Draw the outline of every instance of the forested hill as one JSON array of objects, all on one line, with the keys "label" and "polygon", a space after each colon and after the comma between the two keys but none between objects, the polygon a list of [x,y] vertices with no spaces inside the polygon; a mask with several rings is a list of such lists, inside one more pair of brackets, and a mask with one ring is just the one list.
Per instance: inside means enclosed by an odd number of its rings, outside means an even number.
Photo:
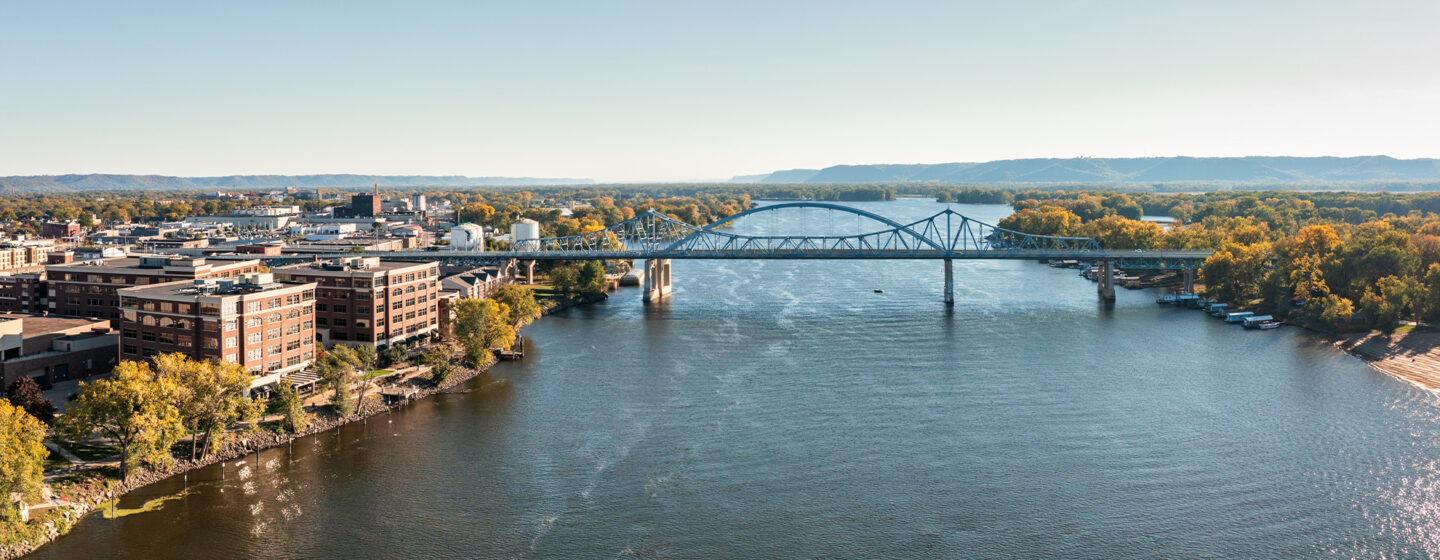
[{"label": "forested hill", "polygon": [[737,177],[737,182],[784,183],[864,183],[887,182],[1009,183],[1146,183],[1194,181],[1248,183],[1325,183],[1381,181],[1440,181],[1440,159],[1404,160],[1383,156],[1341,157],[1281,157],[1253,156],[1201,158],[1194,157],[1031,159],[1004,160],[979,163],[841,165],[816,170],[800,169],[779,171],[747,181]]},{"label": "forested hill", "polygon": [[87,174],[81,175],[27,176],[0,177],[0,189],[20,191],[54,191],[168,189],[228,189],[232,188],[269,189],[291,187],[363,187],[377,184],[388,187],[423,186],[448,187],[566,185],[592,184],[593,180],[577,178],[524,178],[451,176],[334,174],[312,175],[238,175],[211,177],[181,177],[154,175]]}]

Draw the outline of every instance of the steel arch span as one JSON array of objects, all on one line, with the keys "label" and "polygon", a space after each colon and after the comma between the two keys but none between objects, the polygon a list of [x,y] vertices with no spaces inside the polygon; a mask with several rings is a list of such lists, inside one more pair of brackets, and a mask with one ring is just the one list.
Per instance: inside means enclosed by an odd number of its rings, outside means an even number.
[{"label": "steel arch span", "polygon": [[[760,206],[697,227],[651,210],[600,230],[572,236],[517,241],[509,251],[401,251],[369,252],[365,255],[396,259],[484,263],[505,260],[671,259],[1069,259],[1089,261],[1110,261],[1121,268],[1197,270],[1210,251],[1156,251],[1106,250],[1093,238],[1034,235],[1002,228],[966,217],[948,208],[926,218],[906,224],[869,211],[832,203],[804,201]],[[724,226],[748,216],[796,209],[823,209],[859,216],[877,224],[874,230],[842,235],[746,235],[726,231]],[[340,253],[325,256],[355,256]]]}]

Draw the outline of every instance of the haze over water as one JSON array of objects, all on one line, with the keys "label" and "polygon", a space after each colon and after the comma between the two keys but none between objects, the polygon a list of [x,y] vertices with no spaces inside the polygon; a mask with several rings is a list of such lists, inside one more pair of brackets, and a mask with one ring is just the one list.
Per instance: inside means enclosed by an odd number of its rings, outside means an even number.
[{"label": "haze over water", "polygon": [[[636,289],[623,290],[605,303],[549,316],[526,329],[528,358],[495,367],[492,374],[510,382],[500,389],[439,396],[396,412],[260,454],[242,465],[191,472],[186,496],[149,511],[107,520],[95,514],[33,558],[379,558],[1148,557],[1419,557],[1440,555],[1440,416],[1435,395],[1388,378],[1297,328],[1250,332],[1196,312],[1156,306],[1151,291],[1122,291],[1113,307],[1098,302],[1093,285],[1071,271],[1017,261],[958,261],[954,309],[942,305],[939,261],[674,261],[675,293],[667,304],[642,306]],[[838,234],[881,229],[846,213],[760,214],[735,224],[737,233],[790,232],[830,227]],[[904,223],[945,208],[926,199],[857,205]],[[175,478],[122,499],[122,509],[179,492],[188,483]],[[1010,211],[1005,206],[951,206],[992,224]]]}]

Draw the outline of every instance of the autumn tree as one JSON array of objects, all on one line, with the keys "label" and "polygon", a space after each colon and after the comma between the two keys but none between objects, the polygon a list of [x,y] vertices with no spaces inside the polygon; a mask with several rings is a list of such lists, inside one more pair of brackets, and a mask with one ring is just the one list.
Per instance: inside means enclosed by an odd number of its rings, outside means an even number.
[{"label": "autumn tree", "polygon": [[510,321],[510,310],[506,304],[490,299],[483,300],[470,298],[461,300],[455,307],[455,332],[464,352],[464,361],[469,367],[476,368],[482,367],[490,358],[490,348],[509,349],[513,343],[516,331]]},{"label": "autumn tree", "polygon": [[15,521],[19,512],[10,505],[9,497],[13,494],[19,494],[27,503],[39,498],[43,476],[44,464],[48,451],[43,443],[46,432],[44,424],[22,408],[10,404],[4,400],[0,400],[0,501],[0,521]]},{"label": "autumn tree", "polygon": [[527,325],[541,316],[541,308],[535,298],[534,291],[528,287],[512,284],[508,284],[496,289],[490,298],[507,306],[509,310],[508,322],[517,328]]},{"label": "autumn tree", "polygon": [[233,362],[197,361],[184,354],[173,353],[159,355],[153,358],[155,370],[158,376],[171,380],[176,388],[177,404],[184,423],[197,434],[191,446],[192,461],[195,457],[198,440],[203,433],[204,446],[198,454],[202,458],[210,454],[224,433],[241,421],[256,419],[261,409],[257,403],[245,395],[252,376],[242,365]]},{"label": "autumn tree", "polygon": [[132,463],[163,469],[174,464],[168,450],[180,437],[184,430],[181,414],[176,402],[177,389],[172,379],[157,375],[145,362],[123,361],[115,367],[110,377],[80,384],[80,392],[62,417],[61,428],[72,437],[82,441],[98,434],[115,441],[121,449],[120,473],[122,480],[129,478]]}]

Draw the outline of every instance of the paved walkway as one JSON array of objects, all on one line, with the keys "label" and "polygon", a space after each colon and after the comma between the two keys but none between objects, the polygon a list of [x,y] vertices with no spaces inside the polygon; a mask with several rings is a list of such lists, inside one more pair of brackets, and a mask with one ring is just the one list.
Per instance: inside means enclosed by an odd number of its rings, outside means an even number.
[{"label": "paved walkway", "polygon": [[86,462],[66,449],[51,441],[46,440],[42,443],[49,449],[62,457],[72,464],[82,464]]}]

